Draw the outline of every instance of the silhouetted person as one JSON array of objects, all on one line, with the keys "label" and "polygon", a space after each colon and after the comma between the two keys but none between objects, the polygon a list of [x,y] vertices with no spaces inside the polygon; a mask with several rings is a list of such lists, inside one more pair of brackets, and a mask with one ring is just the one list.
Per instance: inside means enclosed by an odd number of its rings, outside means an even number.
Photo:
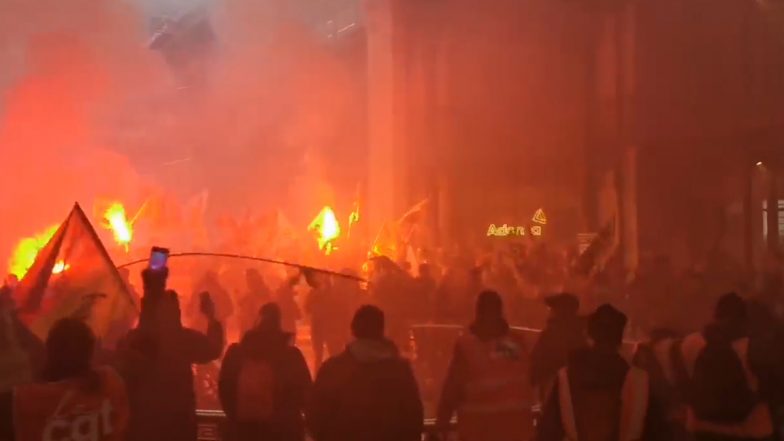
[{"label": "silhouetted person", "polygon": [[440,433],[445,433],[454,412],[458,414],[458,430],[461,441],[509,441],[529,439],[533,433],[532,392],[529,383],[529,366],[528,353],[522,338],[512,334],[504,316],[502,300],[496,292],[486,291],[479,294],[476,304],[474,321],[457,342],[449,368],[438,408],[437,427]]},{"label": "silhouetted person", "polygon": [[261,306],[267,303],[271,300],[271,293],[263,277],[258,270],[251,268],[246,271],[246,279],[247,291],[239,301],[237,314],[242,334],[248,331],[255,326]]},{"label": "silhouetted person", "polygon": [[591,347],[573,352],[566,366],[559,371],[556,383],[545,407],[541,422],[538,427],[538,441],[589,440],[595,441],[642,440],[656,440],[665,438],[663,418],[657,404],[650,397],[648,375],[641,369],[629,366],[619,352],[627,319],[625,315],[609,305],[602,305],[588,318],[588,334],[591,340]]},{"label": "silhouetted person", "polygon": [[124,441],[129,418],[128,405],[124,383],[115,371],[107,367],[96,367],[92,365],[96,341],[91,329],[83,322],[73,319],[62,319],[53,325],[46,342],[46,360],[42,376],[43,383],[28,384],[16,387],[13,394],[7,393],[0,397],[0,440],[33,441],[59,439],[88,439],[96,441]]},{"label": "silhouetted person", "polygon": [[142,441],[164,441],[194,440],[196,435],[195,396],[194,391],[192,365],[208,363],[219,358],[223,348],[223,327],[215,318],[215,307],[208,295],[201,295],[201,311],[207,322],[207,335],[182,326],[178,296],[172,291],[163,291],[168,273],[145,270],[143,274],[145,288],[139,325],[131,331],[122,343],[120,352],[124,374],[128,387],[131,410],[131,421],[128,439]]},{"label": "silhouetted person", "polygon": [[326,361],[319,371],[315,381],[312,400],[307,416],[308,427],[314,441],[420,441],[423,427],[423,410],[416,381],[408,361],[400,357],[394,343],[384,337],[384,312],[373,306],[361,306],[354,316],[351,327],[355,340],[348,345],[344,352]]},{"label": "silhouetted person", "polygon": [[291,334],[294,341],[296,341],[297,329],[297,321],[302,318],[302,313],[299,305],[296,300],[296,295],[295,286],[299,283],[300,273],[289,278],[282,283],[275,293],[274,300],[278,305],[281,311],[281,327],[283,331]]},{"label": "silhouetted person", "polygon": [[[216,320],[221,323],[227,323],[227,320],[233,316],[235,311],[234,304],[231,296],[221,283],[218,274],[214,271],[207,271],[197,284],[188,306],[188,311],[190,315],[188,323],[192,324],[193,328],[203,332],[207,329],[208,324],[201,313],[201,295],[206,292],[210,294],[214,307]],[[258,278],[254,282],[258,283]],[[257,307],[254,311],[258,311]]]},{"label": "silhouetted person", "polygon": [[230,424],[229,439],[235,441],[257,440],[272,441],[303,441],[305,436],[303,414],[306,401],[311,385],[310,373],[302,353],[291,344],[292,335],[281,330],[281,311],[274,302],[262,306],[258,325],[243,336],[241,342],[230,346],[223,361],[219,381],[219,391],[222,407]]},{"label": "silhouetted person", "polygon": [[411,311],[413,302],[411,300],[414,295],[411,286],[411,277],[396,264],[384,256],[379,256],[374,259],[373,279],[370,286],[371,296],[376,304],[386,313],[386,335],[404,352],[408,346],[409,330]]},{"label": "silhouetted person", "polygon": [[337,354],[341,348],[341,343],[345,341],[341,336],[345,332],[342,324],[336,317],[338,306],[330,277],[324,274],[312,272],[304,272],[305,280],[311,288],[305,307],[310,316],[311,326],[311,339],[315,360],[315,368],[318,369],[324,359],[325,348],[330,356]]},{"label": "silhouetted person", "polygon": [[771,367],[758,362],[761,358],[753,356],[754,342],[750,340],[747,307],[745,301],[736,294],[730,293],[721,297],[717,303],[714,314],[714,320],[703,332],[690,335],[683,341],[681,349],[682,366],[675,366],[688,390],[688,404],[687,427],[697,441],[756,440],[770,439],[775,435],[767,390],[762,389],[760,379],[766,377]]},{"label": "silhouetted person", "polygon": [[531,384],[536,387],[540,400],[545,400],[554,384],[558,371],[566,365],[570,354],[575,350],[587,346],[584,321],[578,314],[580,304],[578,299],[573,295],[565,293],[546,298],[545,302],[550,309],[550,316],[544,329],[537,340],[531,354]]}]

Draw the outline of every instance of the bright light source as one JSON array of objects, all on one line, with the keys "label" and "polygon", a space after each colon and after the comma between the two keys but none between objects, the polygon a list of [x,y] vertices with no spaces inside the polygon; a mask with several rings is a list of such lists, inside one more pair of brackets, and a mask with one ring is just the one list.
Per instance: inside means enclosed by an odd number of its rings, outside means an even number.
[{"label": "bright light source", "polygon": [[761,167],[764,165],[762,161],[758,161],[756,164],[756,166]]}]

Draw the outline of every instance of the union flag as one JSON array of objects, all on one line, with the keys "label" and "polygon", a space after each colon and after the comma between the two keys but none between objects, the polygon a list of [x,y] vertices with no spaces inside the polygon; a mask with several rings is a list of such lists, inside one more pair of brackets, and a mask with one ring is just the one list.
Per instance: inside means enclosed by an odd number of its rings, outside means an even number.
[{"label": "union flag", "polygon": [[45,247],[40,250],[32,266],[19,284],[14,295],[21,317],[34,333],[44,340],[54,322],[62,318],[72,317],[84,320],[92,329],[105,346],[112,346],[135,321],[138,310],[134,300],[90,222],[81,208],[77,203]]}]

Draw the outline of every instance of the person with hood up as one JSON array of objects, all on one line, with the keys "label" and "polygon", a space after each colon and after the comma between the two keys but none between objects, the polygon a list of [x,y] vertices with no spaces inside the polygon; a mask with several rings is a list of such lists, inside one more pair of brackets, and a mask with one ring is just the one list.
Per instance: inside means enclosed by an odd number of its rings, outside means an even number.
[{"label": "person with hood up", "polygon": [[497,292],[485,291],[480,293],[476,302],[474,322],[458,340],[449,368],[439,404],[436,425],[441,435],[445,434],[453,414],[457,411],[459,436],[462,441],[513,441],[529,439],[533,433],[532,392],[529,383],[529,356],[523,338],[512,333],[504,316],[502,299]]},{"label": "person with hood up", "polygon": [[129,412],[125,386],[121,378],[113,369],[103,366],[95,366],[93,360],[96,344],[96,338],[92,331],[84,322],[71,318],[57,321],[49,332],[46,342],[46,359],[40,382],[17,386],[13,391],[0,395],[0,439],[6,441],[35,441],[57,439],[108,441],[124,441],[129,418]]},{"label": "person with hood up", "polygon": [[346,348],[344,352],[327,360],[318,372],[314,386],[312,399],[307,415],[308,428],[314,441],[420,441],[423,427],[423,408],[415,378],[409,362],[401,357],[395,345],[384,336],[384,314],[378,307],[366,305],[359,308],[355,314],[350,327],[355,339]]},{"label": "person with hood up", "polygon": [[584,321],[578,314],[580,304],[578,298],[571,294],[563,293],[545,298],[546,305],[550,308],[550,316],[544,329],[541,333],[533,348],[531,356],[531,383],[536,388],[540,400],[544,401],[548,396],[559,370],[567,364],[569,354],[575,350],[587,346]]},{"label": "person with hood up", "polygon": [[168,268],[160,271],[152,271],[148,269],[143,272],[144,293],[138,326],[130,332],[118,346],[122,371],[128,387],[131,416],[128,440],[133,441],[166,441],[195,440],[197,431],[196,408],[192,365],[212,362],[222,355],[224,339],[223,326],[215,319],[215,307],[208,294],[201,295],[201,312],[208,323],[206,334],[182,326],[180,306],[177,293],[165,290]]},{"label": "person with hood up", "polygon": [[765,440],[774,438],[773,420],[770,403],[772,399],[768,380],[773,377],[775,366],[767,363],[768,358],[764,352],[775,352],[778,348],[762,348],[749,335],[749,322],[746,302],[734,292],[721,297],[716,304],[713,322],[707,326],[703,332],[690,335],[684,339],[673,363],[673,369],[688,392],[686,426],[697,441]]},{"label": "person with hood up", "polygon": [[611,306],[606,304],[599,307],[588,319],[588,334],[590,338],[590,347],[573,352],[564,368],[558,372],[557,380],[545,406],[538,430],[538,441],[588,440],[603,441],[648,441],[664,439],[667,435],[662,412],[650,393],[648,376],[642,369],[631,367],[619,352],[627,320],[625,315]]},{"label": "person with hood up", "polygon": [[303,441],[305,437],[303,415],[305,404],[311,388],[311,376],[301,351],[291,344],[292,334],[283,331],[281,327],[281,311],[276,303],[267,303],[260,309],[260,319],[256,326],[245,334],[240,342],[231,345],[227,351],[223,361],[218,384],[221,403],[229,423],[228,441],[260,440],[271,441]]}]

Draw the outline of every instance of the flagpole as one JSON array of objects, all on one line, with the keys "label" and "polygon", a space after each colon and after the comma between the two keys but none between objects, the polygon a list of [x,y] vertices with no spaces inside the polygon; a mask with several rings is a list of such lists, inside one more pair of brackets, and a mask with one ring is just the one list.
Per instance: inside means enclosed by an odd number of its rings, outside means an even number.
[{"label": "flagpole", "polygon": [[[254,261],[268,263],[277,264],[300,269],[300,270],[318,272],[344,278],[355,280],[361,282],[366,282],[368,281],[360,277],[328,270],[290,262],[266,258],[243,255],[223,253],[197,252],[186,252],[182,253],[173,253],[169,255],[170,258],[175,257],[220,257]],[[132,266],[141,263],[148,262],[149,258],[145,258],[118,265],[118,269]]]}]

